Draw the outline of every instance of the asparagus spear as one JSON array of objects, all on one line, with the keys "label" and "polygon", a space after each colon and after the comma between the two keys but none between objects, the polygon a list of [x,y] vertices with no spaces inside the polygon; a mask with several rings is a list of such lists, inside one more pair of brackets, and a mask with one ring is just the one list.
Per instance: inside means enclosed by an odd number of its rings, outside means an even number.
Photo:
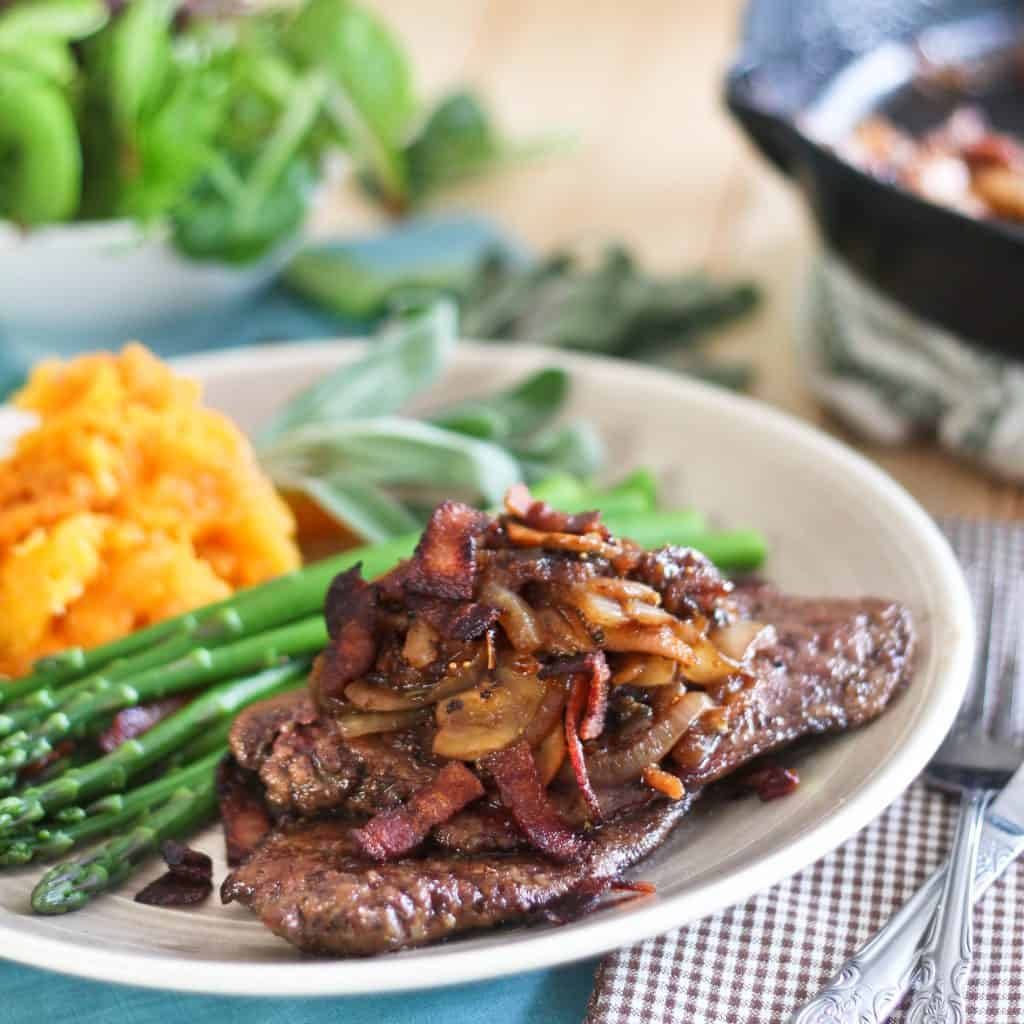
[{"label": "asparagus spear", "polygon": [[293,683],[305,675],[311,662],[307,657],[245,677],[226,682],[204,694],[141,736],[127,741],[111,753],[88,764],[75,768],[40,786],[35,786],[0,800],[0,835],[15,835],[21,828],[74,803],[104,793],[123,789],[129,779],[240,709],[277,691],[286,683]]},{"label": "asparagus spear", "polygon": [[326,645],[327,633],[322,618],[317,616],[291,624],[217,648],[200,647],[166,665],[155,666],[132,680],[103,685],[95,691],[83,691],[53,713],[29,733],[15,733],[0,743],[0,772],[12,770],[46,757],[58,741],[76,733],[98,718],[145,701],[159,699],[184,690],[194,689],[211,682],[273,664],[282,658],[313,653]]},{"label": "asparagus spear", "polygon": [[87,691],[97,691],[111,684],[186,655],[195,648],[195,641],[189,634],[173,634],[133,656],[120,658],[76,681],[62,687],[44,686],[15,703],[6,713],[0,713],[0,736],[7,737],[34,724],[48,711],[53,711],[67,704],[70,700]]},{"label": "asparagus spear", "polygon": [[40,828],[27,834],[0,839],[0,867],[21,866],[34,860],[59,856],[79,844],[116,831],[132,823],[142,814],[159,806],[181,788],[190,788],[207,780],[213,774],[216,764],[228,749],[223,745],[184,768],[123,794],[111,794],[84,810],[78,821],[67,824],[59,821],[44,822]]},{"label": "asparagus spear", "polygon": [[157,850],[163,840],[181,835],[198,826],[212,816],[216,806],[213,770],[205,772],[205,777],[178,788],[162,806],[148,814],[129,832],[114,837],[92,850],[55,866],[45,874],[33,890],[30,904],[36,913],[49,915],[60,914],[79,909],[85,905],[96,895],[115,886],[138,868],[146,857]]}]

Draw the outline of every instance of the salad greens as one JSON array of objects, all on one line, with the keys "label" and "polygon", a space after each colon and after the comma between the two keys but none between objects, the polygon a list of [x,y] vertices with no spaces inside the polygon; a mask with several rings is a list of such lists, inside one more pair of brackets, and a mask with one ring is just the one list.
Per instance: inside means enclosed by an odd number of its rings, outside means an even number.
[{"label": "salad greens", "polygon": [[418,418],[401,417],[402,407],[431,388],[449,364],[455,350],[456,314],[452,301],[443,298],[421,307],[411,306],[382,328],[366,355],[314,383],[279,410],[256,439],[256,452],[265,471],[280,488],[302,493],[367,541],[382,541],[419,528],[433,500],[455,495],[486,505],[498,505],[508,487],[519,480],[535,482],[560,472],[587,478],[601,466],[603,449],[593,427],[583,422],[554,423],[568,396],[569,380],[566,371],[552,367],[539,370],[503,390],[431,410]]},{"label": "salad greens", "polygon": [[489,171],[516,154],[498,136],[476,98],[462,91],[443,99],[432,111],[422,109],[407,54],[385,24],[354,0],[306,0],[289,7],[261,7],[242,14],[178,0],[138,0],[108,4],[102,0],[17,0],[0,8],[0,214],[22,225],[126,217],[169,226],[176,245],[192,258],[243,262],[257,259],[298,231],[306,216],[324,156],[333,149],[348,153],[365,187],[389,210],[402,213],[465,176]]}]

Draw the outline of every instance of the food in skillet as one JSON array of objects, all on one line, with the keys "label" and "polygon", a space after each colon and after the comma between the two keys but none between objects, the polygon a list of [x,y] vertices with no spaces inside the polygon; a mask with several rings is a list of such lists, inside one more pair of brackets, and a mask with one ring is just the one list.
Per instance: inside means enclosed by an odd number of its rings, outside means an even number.
[{"label": "food in skillet", "polygon": [[882,116],[873,116],[863,120],[843,149],[845,156],[876,177],[901,185],[929,200],[953,208],[973,217],[991,217],[1024,223],[1024,145],[1012,135],[996,131],[978,108],[964,106],[954,111],[946,121],[920,138],[915,138]]},{"label": "food in skillet", "polygon": [[[235,773],[223,786],[222,812],[234,857],[246,857],[224,883],[221,897],[248,905],[272,931],[307,951],[339,955],[366,955],[428,943],[476,929],[579,911],[624,883],[620,874],[660,844],[708,784],[802,735],[848,729],[877,716],[910,675],[913,637],[908,611],[891,601],[794,599],[761,585],[734,587],[700,553],[684,547],[647,551],[608,532],[597,513],[563,515],[515,486],[497,520],[457,501],[438,505],[412,558],[372,583],[353,568],[335,578],[324,606],[330,642],[317,660],[308,688],[247,708],[230,731]],[[271,816],[260,817],[259,787]]]}]

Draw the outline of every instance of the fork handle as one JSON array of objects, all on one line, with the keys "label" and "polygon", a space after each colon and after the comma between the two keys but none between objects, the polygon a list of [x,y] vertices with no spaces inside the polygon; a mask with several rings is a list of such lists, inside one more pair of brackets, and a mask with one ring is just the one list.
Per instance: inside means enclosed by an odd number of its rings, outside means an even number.
[{"label": "fork handle", "polygon": [[985,789],[970,789],[963,792],[957,828],[947,868],[942,894],[931,926],[919,953],[914,992],[907,1015],[907,1024],[962,1024],[965,1020],[964,1002],[973,949],[972,907],[972,886],[985,811],[991,794]]},{"label": "fork handle", "polygon": [[[847,960],[825,988],[793,1014],[788,1024],[880,1024],[888,1018],[910,987],[913,978],[917,950],[931,920],[944,883],[945,866],[931,876],[885,925]],[[1024,848],[1024,838],[989,821],[984,829],[973,881],[973,898],[976,902]]]}]

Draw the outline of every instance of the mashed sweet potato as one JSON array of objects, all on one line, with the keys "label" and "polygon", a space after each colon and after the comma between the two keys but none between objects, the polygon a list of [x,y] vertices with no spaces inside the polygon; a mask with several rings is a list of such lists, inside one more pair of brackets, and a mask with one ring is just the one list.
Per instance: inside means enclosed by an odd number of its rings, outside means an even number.
[{"label": "mashed sweet potato", "polygon": [[82,356],[68,363],[46,362],[37,367],[14,402],[39,419],[0,466],[0,674],[19,675],[39,656],[70,645],[94,646],[166,617],[194,608],[295,567],[299,561],[293,516],[258,467],[247,440],[225,416],[201,407],[199,385],[177,375],[137,343],[119,353]]}]

